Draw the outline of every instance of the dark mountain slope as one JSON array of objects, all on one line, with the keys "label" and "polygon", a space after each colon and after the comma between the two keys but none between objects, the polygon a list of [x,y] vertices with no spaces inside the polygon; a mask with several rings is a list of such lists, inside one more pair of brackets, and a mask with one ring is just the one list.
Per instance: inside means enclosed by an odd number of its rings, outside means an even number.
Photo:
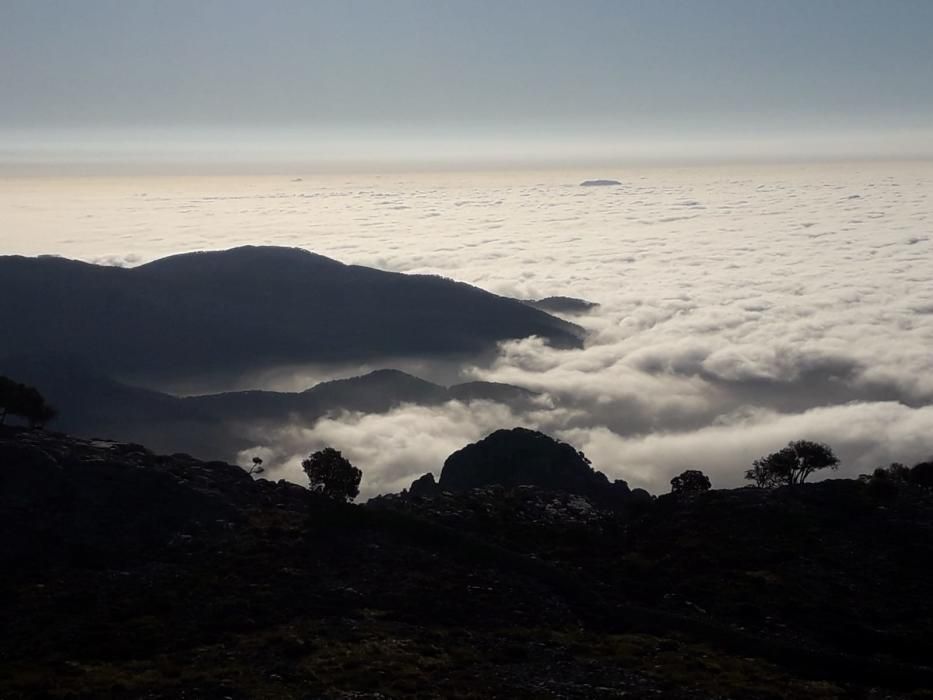
[{"label": "dark mountain slope", "polygon": [[347,410],[369,413],[383,413],[403,403],[432,405],[451,399],[447,388],[418,378],[398,370],[385,369],[374,371],[362,376],[323,382],[301,392],[247,391],[189,397],[179,400],[184,404],[195,409],[208,412],[219,420],[240,420],[249,421],[264,420],[282,422],[296,417],[309,423],[328,412]]},{"label": "dark mountain slope", "polygon": [[0,305],[0,325],[5,332],[0,344],[0,355],[49,353],[64,349],[91,362],[103,374],[190,376],[203,372],[239,371],[285,363],[349,361],[393,356],[472,353],[487,350],[500,340],[538,335],[559,346],[578,346],[582,335],[580,328],[516,301],[440,277],[402,274],[343,264],[303,250],[271,247],[244,247],[225,251],[182,254],[130,269],[107,267],[50,257],[30,258],[11,256],[0,258],[0,297],[16,302]]},{"label": "dark mountain slope", "polygon": [[539,395],[533,391],[513,385],[501,383],[480,381],[473,381],[450,386],[449,391],[452,397],[462,401],[479,400],[492,400],[511,405],[525,405]]}]

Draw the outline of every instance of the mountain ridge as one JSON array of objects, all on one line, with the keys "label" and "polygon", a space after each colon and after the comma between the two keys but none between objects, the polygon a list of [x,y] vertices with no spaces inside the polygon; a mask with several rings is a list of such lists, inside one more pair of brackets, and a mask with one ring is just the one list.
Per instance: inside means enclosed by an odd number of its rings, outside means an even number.
[{"label": "mountain ridge", "polygon": [[281,427],[298,421],[309,426],[321,417],[341,411],[384,413],[405,403],[432,406],[454,400],[466,402],[484,400],[515,406],[525,406],[537,396],[535,392],[512,385],[488,382],[469,382],[448,387],[430,382],[396,369],[382,369],[358,376],[320,382],[302,391],[284,392],[261,390],[236,391],[180,397],[119,382],[108,377],[78,358],[57,356],[0,358],[0,373],[35,386],[60,412],[55,426],[65,432],[145,443],[156,449],[233,460],[239,451],[254,446],[244,434],[243,426]]},{"label": "mountain ridge", "polygon": [[294,363],[359,361],[397,357],[467,355],[492,349],[501,341],[536,335],[559,347],[580,347],[584,332],[577,326],[514,300],[436,276],[410,275],[345,264],[301,249],[245,246],[226,250],[179,254],[131,268],[98,265],[54,257],[0,256],[0,295],[18,303],[0,307],[0,326],[8,331],[0,346],[0,355],[56,352],[66,337],[71,353],[89,360],[103,373],[180,377],[211,371],[240,372]]}]

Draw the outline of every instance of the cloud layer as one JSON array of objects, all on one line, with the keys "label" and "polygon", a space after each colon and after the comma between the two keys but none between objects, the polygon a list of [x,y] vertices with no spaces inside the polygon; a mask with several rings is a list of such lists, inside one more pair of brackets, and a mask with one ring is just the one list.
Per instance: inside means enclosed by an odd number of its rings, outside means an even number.
[{"label": "cloud layer", "polygon": [[[276,435],[256,435],[256,444],[292,477],[301,477],[296,458],[325,443],[343,449],[367,474],[364,494],[397,489],[425,470],[438,470],[446,454],[496,428],[523,424],[548,430],[582,448],[604,471],[658,492],[683,467],[708,470],[717,485],[736,485],[749,461],[796,438],[826,439],[843,456],[843,474],[853,474],[894,458],[908,462],[933,455],[933,206],[933,165],[925,163],[507,173],[258,178],[70,180],[8,179],[0,183],[0,212],[11,233],[4,252],[51,253],[130,265],[178,251],[252,243],[296,245],[349,262],[408,272],[438,273],[511,296],[576,295],[602,304],[595,313],[578,320],[591,332],[588,346],[580,351],[555,351],[532,339],[504,345],[494,362],[460,368],[462,376],[514,383],[544,392],[546,404],[520,416],[499,405],[451,403],[437,409],[406,407],[385,416],[338,415],[313,426],[286,426]],[[619,178],[622,187],[579,188],[577,182],[599,176]]]}]

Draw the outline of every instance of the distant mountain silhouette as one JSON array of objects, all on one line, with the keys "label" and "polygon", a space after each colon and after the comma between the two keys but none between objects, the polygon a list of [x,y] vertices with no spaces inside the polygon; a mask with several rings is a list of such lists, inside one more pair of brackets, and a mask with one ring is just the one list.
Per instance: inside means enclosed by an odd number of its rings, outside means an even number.
[{"label": "distant mountain silhouette", "polygon": [[450,401],[488,400],[521,407],[538,395],[528,390],[510,385],[487,382],[476,382],[444,387],[393,369],[378,370],[362,376],[324,382],[300,392],[246,391],[187,397],[180,397],[131,386],[115,381],[96,371],[82,360],[60,356],[0,358],[0,372],[36,386],[60,412],[54,428],[80,435],[145,443],[167,452],[183,452],[215,458],[234,459],[238,452],[254,445],[242,430],[244,425],[278,427],[297,422],[309,426],[325,415],[343,410],[370,413],[384,413],[404,403],[430,406]]},{"label": "distant mountain silhouette", "polygon": [[235,372],[289,363],[336,362],[416,355],[469,354],[493,348],[497,341],[536,335],[561,348],[581,345],[582,329],[519,302],[441,277],[403,274],[344,264],[300,249],[273,247],[243,247],[222,251],[176,255],[134,268],[107,267],[54,257],[0,257],[0,296],[9,302],[0,306],[0,356],[67,351],[92,363],[95,370],[105,375],[164,376],[194,376],[203,372]]},{"label": "distant mountain silhouette", "polygon": [[619,181],[610,179],[595,179],[591,180],[587,180],[580,183],[580,186],[586,187],[605,186],[617,186],[622,184]]},{"label": "distant mountain silhouette", "polygon": [[581,314],[586,313],[599,306],[599,304],[578,298],[563,296],[551,296],[540,299],[524,301],[525,303],[535,308],[551,313]]},{"label": "distant mountain silhouette", "polygon": [[528,389],[508,384],[492,382],[474,381],[451,386],[448,390],[451,397],[460,401],[483,400],[489,400],[511,405],[521,404],[531,400],[539,394]]}]

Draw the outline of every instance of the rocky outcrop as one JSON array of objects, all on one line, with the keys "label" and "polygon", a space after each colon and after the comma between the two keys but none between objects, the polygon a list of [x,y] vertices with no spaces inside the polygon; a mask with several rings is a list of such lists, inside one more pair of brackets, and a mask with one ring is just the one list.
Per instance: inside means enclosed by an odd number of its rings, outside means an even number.
[{"label": "rocky outcrop", "polygon": [[438,484],[442,490],[459,491],[495,484],[509,487],[528,485],[556,491],[579,494],[601,499],[628,494],[629,490],[624,481],[611,482],[604,474],[593,469],[586,457],[570,445],[556,440],[542,433],[524,428],[516,428],[509,430],[498,430],[481,440],[465,447],[449,456],[444,464]]},{"label": "rocky outcrop", "polygon": [[182,537],[193,537],[223,531],[242,523],[248,509],[266,501],[293,501],[297,487],[254,481],[239,467],[221,462],[203,462],[183,454],[159,457],[140,445],[77,438],[57,433],[9,428],[0,430],[0,561],[21,561],[64,556],[83,558],[88,560],[146,556]]},{"label": "rocky outcrop", "polygon": [[415,498],[420,498],[431,497],[441,492],[432,473],[427,473],[413,481],[409,489],[409,495]]}]

